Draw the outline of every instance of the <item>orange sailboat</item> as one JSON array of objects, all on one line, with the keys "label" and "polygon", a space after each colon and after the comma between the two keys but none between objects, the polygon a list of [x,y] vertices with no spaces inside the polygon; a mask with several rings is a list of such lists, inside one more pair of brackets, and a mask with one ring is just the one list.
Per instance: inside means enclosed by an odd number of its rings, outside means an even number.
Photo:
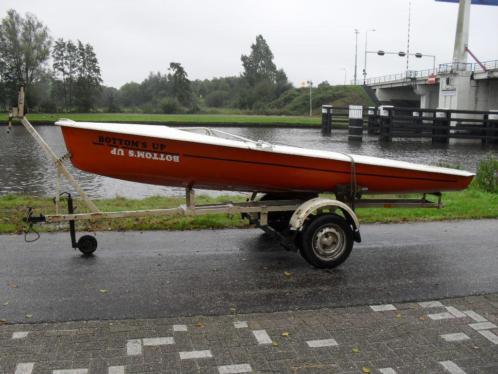
[{"label": "orange sailboat", "polygon": [[85,171],[115,178],[151,184],[220,190],[274,192],[336,192],[337,187],[350,184],[353,169],[356,185],[365,193],[388,193],[429,192],[466,189],[475,174],[465,171],[365,156],[271,144],[261,141],[253,141],[217,130],[208,129],[208,135],[164,126],[127,124],[76,122],[69,120],[61,120],[55,123],[62,128],[63,136],[74,166]]}]

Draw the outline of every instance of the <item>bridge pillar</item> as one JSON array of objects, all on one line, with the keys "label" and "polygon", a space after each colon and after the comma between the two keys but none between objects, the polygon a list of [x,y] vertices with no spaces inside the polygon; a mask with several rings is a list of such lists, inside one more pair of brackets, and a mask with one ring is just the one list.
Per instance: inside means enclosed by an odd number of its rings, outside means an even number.
[{"label": "bridge pillar", "polygon": [[432,143],[436,143],[447,144],[449,143],[449,136],[451,120],[451,112],[442,110],[441,111],[437,111],[434,119],[432,133]]},{"label": "bridge pillar", "polygon": [[348,137],[348,141],[357,141],[361,142],[363,135],[363,107],[360,105],[349,105],[349,114]]},{"label": "bridge pillar", "polygon": [[428,84],[417,84],[414,88],[415,93],[420,96],[420,108],[425,109],[436,109],[439,105],[439,85],[435,84],[430,85]]},{"label": "bridge pillar", "polygon": [[423,123],[421,118],[422,116],[422,112],[418,111],[414,111],[412,114],[414,118],[415,132],[416,134],[420,134],[422,133],[422,129]]},{"label": "bridge pillar", "polygon": [[393,111],[394,107],[386,105],[379,107],[380,122],[379,135],[379,141],[384,142],[392,142],[392,121]]},{"label": "bridge pillar", "polygon": [[484,122],[485,120],[485,127],[486,127],[485,131],[486,133],[482,140],[482,144],[498,144],[498,110],[490,110],[490,113],[485,115]]},{"label": "bridge pillar", "polygon": [[378,134],[379,122],[378,111],[376,107],[369,107],[368,110],[368,115],[367,130],[368,135],[374,135]]}]

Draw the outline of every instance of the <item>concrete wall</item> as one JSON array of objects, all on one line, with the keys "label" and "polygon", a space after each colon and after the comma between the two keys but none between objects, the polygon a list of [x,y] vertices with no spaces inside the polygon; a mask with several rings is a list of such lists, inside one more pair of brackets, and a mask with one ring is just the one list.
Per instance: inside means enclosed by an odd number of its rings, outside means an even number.
[{"label": "concrete wall", "polygon": [[[376,94],[377,98],[384,104],[396,105],[403,106],[409,105],[408,103],[416,103],[416,106],[418,106],[420,101],[420,97],[415,93],[412,86],[408,86],[397,87],[383,88],[376,88]],[[402,103],[407,103],[403,105]]]},{"label": "concrete wall", "polygon": [[415,87],[414,92],[420,96],[420,108],[434,109],[438,108],[439,102],[439,84],[430,85],[424,84],[420,84]]},{"label": "concrete wall", "polygon": [[439,98],[439,107],[449,109],[472,110],[486,111],[492,109],[498,108],[498,79],[490,79],[474,80],[469,72],[457,72],[459,73],[443,75],[440,77],[441,87]]},{"label": "concrete wall", "polygon": [[498,79],[489,79],[485,80],[478,80],[474,81],[476,94],[474,100],[474,104],[475,110],[491,110],[498,109]]}]

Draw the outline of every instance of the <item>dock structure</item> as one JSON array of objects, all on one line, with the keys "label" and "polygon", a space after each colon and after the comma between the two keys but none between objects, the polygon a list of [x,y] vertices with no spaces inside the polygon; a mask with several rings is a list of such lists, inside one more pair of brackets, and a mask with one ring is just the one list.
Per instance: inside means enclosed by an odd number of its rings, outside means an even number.
[{"label": "dock structure", "polygon": [[329,136],[337,126],[347,124],[348,130],[348,141],[355,142],[362,142],[365,129],[369,136],[376,136],[380,142],[389,142],[400,138],[431,139],[434,144],[448,144],[450,139],[471,139],[480,140],[484,145],[498,144],[498,110],[482,111],[442,109],[430,109],[399,107],[388,105],[364,108],[357,105],[351,105],[347,108],[324,105],[322,109],[322,134]]},{"label": "dock structure", "polygon": [[431,139],[433,143],[448,144],[450,139],[474,139],[481,140],[482,144],[498,144],[498,110],[488,111],[455,110],[445,109],[428,109],[383,106],[376,108],[371,107],[368,111],[367,124],[368,134],[372,136],[378,136],[379,141],[390,142],[396,138],[420,138]]}]

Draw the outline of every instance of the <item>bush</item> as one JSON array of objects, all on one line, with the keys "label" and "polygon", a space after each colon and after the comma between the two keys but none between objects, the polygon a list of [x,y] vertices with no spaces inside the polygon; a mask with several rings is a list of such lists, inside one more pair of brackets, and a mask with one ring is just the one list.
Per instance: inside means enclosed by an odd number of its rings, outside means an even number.
[{"label": "bush", "polygon": [[489,155],[484,159],[480,161],[478,167],[475,179],[475,183],[478,188],[485,191],[494,193],[498,193],[498,160],[493,155]]},{"label": "bush", "polygon": [[178,100],[174,98],[169,97],[165,97],[160,101],[159,105],[160,109],[161,109],[162,113],[169,114],[179,113],[182,112],[182,108]]},{"label": "bush", "polygon": [[43,113],[57,113],[57,105],[52,101],[44,101],[40,104],[39,109],[39,111]]},{"label": "bush", "polygon": [[224,106],[226,101],[229,97],[229,91],[216,90],[206,95],[205,100],[205,102],[207,106],[212,107],[219,108]]}]

